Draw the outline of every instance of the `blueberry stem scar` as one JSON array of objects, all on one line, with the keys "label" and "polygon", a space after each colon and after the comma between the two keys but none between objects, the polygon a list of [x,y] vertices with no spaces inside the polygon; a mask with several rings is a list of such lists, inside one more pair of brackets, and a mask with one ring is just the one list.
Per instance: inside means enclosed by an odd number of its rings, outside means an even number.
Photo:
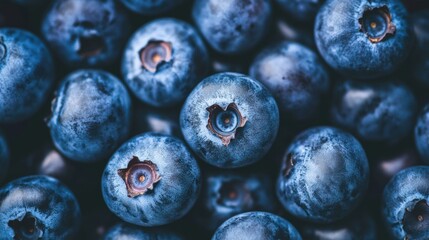
[{"label": "blueberry stem scar", "polygon": [[147,70],[150,72],[154,73],[158,70],[157,69],[162,63],[171,61],[172,57],[172,44],[168,42],[160,41],[149,41],[147,45],[140,50],[139,54],[142,66]]},{"label": "blueberry stem scar", "polygon": [[[396,27],[392,21],[392,17],[389,10],[387,6],[383,6],[378,8],[369,8],[365,10],[362,16],[359,20],[360,27],[360,31],[366,34],[369,40],[373,43],[377,43],[382,41],[388,37],[389,35],[393,35],[396,31]],[[373,32],[375,31],[379,31],[381,26],[381,32]],[[381,17],[381,22],[380,20]]]}]

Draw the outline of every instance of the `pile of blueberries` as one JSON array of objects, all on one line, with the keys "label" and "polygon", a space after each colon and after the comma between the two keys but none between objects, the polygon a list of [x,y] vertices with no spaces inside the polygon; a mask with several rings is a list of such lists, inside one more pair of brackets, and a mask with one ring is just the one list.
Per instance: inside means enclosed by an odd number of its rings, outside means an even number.
[{"label": "pile of blueberries", "polygon": [[429,1],[418,0],[8,0],[0,2],[0,240],[73,239],[116,239],[309,240],[373,240],[378,239],[429,240],[429,62]]}]

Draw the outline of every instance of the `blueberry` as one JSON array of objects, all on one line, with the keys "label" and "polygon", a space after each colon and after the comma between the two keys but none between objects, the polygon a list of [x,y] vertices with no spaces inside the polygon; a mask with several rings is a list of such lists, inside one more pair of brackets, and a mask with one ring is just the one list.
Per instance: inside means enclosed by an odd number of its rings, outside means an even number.
[{"label": "blueberry", "polygon": [[384,142],[389,144],[393,144],[398,142],[411,134],[418,108],[417,102],[411,90],[404,84],[397,82],[387,82],[367,83],[351,81],[345,81],[338,84],[334,90],[331,111],[331,119],[337,125],[352,131],[362,140],[373,142]]},{"label": "blueberry", "polygon": [[205,39],[213,49],[223,54],[240,54],[252,49],[263,39],[269,27],[272,12],[271,5],[269,0],[229,0],[225,1],[217,0],[196,0],[193,7],[192,15],[195,23]]},{"label": "blueberry", "polygon": [[196,87],[188,97],[182,109],[180,119],[181,128],[185,139],[190,146],[203,160],[212,165],[224,168],[235,168],[251,164],[261,159],[268,151],[272,145],[277,134],[279,123],[279,114],[277,105],[274,99],[267,89],[260,83],[245,75],[234,73],[219,73],[206,78]]},{"label": "blueberry", "polygon": [[414,133],[415,143],[419,154],[422,160],[427,164],[429,164],[429,104],[427,104],[424,108],[422,112],[420,114],[417,120],[417,122],[415,126]]},{"label": "blueberry", "polygon": [[125,81],[133,93],[142,101],[153,106],[162,107],[176,105],[182,102],[193,88],[207,73],[209,66],[208,54],[203,42],[192,26],[180,20],[166,18],[168,19],[158,19],[148,23],[136,31],[130,40],[126,48],[122,62],[122,73]]},{"label": "blueberry", "polygon": [[289,118],[298,122],[303,121],[315,120],[320,114],[321,105],[322,99],[326,96],[329,89],[330,82],[328,73],[319,57],[310,49],[298,43],[284,41],[269,47],[262,51],[256,58],[250,68],[250,76],[262,82],[271,92],[275,97],[279,106],[280,111],[285,118]]},{"label": "blueberry", "polygon": [[0,189],[0,227],[1,239],[74,239],[79,228],[80,220],[80,209],[76,199],[69,189],[53,178],[42,176],[28,176],[12,181]]},{"label": "blueberry", "polygon": [[131,122],[131,101],[126,89],[120,81],[115,77],[107,72],[96,70],[81,70],[72,73],[65,78],[58,89],[56,97],[53,102],[52,109],[52,116],[48,123],[50,130],[51,136],[56,147],[67,157],[73,160],[87,162],[97,161],[108,156],[125,140],[129,133]]},{"label": "blueberry", "polygon": [[322,4],[323,4],[324,0],[276,0],[277,5],[279,6],[286,16],[300,22],[313,24],[315,18],[318,11]]},{"label": "blueberry", "polygon": [[139,240],[185,240],[182,236],[176,233],[163,228],[143,228],[123,223],[119,223],[111,228],[105,235],[104,240],[114,240],[124,239],[134,240],[132,239]]},{"label": "blueberry", "polygon": [[321,223],[329,223],[344,218],[357,206],[367,190],[369,178],[369,169],[366,155],[360,143],[351,135],[338,129],[329,127],[317,127],[306,130],[294,139],[288,149],[283,160],[277,185],[277,195],[286,210],[291,214],[304,220]]},{"label": "blueberry", "polygon": [[12,123],[24,120],[35,114],[42,106],[50,92],[54,81],[54,72],[53,61],[49,52],[45,45],[33,34],[23,30],[11,28],[2,28],[0,31],[0,123]]},{"label": "blueberry", "polygon": [[416,12],[411,15],[415,34],[417,39],[417,46],[413,55],[413,70],[414,78],[420,83],[426,87],[429,87],[429,50],[427,46],[429,45],[429,9]]},{"label": "blueberry", "polygon": [[207,174],[204,178],[202,193],[198,201],[193,214],[194,222],[202,228],[211,232],[215,230],[225,221],[229,218],[240,213],[251,211],[261,211],[274,212],[278,210],[276,203],[277,203],[274,188],[274,184],[269,176],[261,174],[249,174],[237,172],[224,171],[222,172],[215,172]]},{"label": "blueberry", "polygon": [[286,220],[276,215],[265,212],[247,212],[234,216],[223,223],[216,231],[211,240],[257,240],[261,239],[268,240],[276,240],[280,239],[285,240],[301,240],[301,236],[293,225]]},{"label": "blueberry", "polygon": [[126,14],[116,1],[112,0],[56,0],[51,6],[44,19],[42,25],[42,32],[44,37],[62,62],[70,68],[87,67],[96,67],[105,66],[113,63],[120,55],[130,29],[128,18]]},{"label": "blueberry", "polygon": [[135,12],[144,15],[150,16],[167,13],[171,11],[175,8],[185,3],[190,1],[186,0],[133,0],[121,0],[121,1],[126,7]]},{"label": "blueberry", "polygon": [[315,38],[317,46],[322,56],[331,67],[349,77],[358,78],[370,78],[379,77],[391,73],[405,61],[413,47],[414,41],[414,37],[411,25],[408,20],[407,11],[400,0],[356,0],[352,1],[336,0],[327,0],[320,10],[317,16],[315,26]]},{"label": "blueberry", "polygon": [[8,171],[10,158],[9,147],[6,141],[5,137],[1,131],[0,132],[0,183],[6,176]]},{"label": "blueberry", "polygon": [[182,141],[173,137],[150,133],[146,133],[135,137],[121,146],[112,157],[106,167],[102,179],[102,189],[104,200],[111,211],[126,222],[144,226],[155,226],[167,224],[179,219],[189,212],[197,199],[200,189],[200,170],[195,160]]},{"label": "blueberry", "polygon": [[418,166],[405,169],[396,174],[386,186],[383,193],[383,208],[382,206],[384,220],[387,228],[395,239],[429,239],[429,187],[429,166]]}]

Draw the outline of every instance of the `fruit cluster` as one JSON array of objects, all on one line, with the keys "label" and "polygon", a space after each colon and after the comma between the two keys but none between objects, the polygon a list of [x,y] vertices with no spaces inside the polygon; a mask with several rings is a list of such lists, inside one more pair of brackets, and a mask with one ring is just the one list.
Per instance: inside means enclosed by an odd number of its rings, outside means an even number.
[{"label": "fruit cluster", "polygon": [[0,240],[67,239],[161,239],[274,240],[429,239],[429,71],[429,2],[421,0],[34,0],[7,0],[0,4]]}]

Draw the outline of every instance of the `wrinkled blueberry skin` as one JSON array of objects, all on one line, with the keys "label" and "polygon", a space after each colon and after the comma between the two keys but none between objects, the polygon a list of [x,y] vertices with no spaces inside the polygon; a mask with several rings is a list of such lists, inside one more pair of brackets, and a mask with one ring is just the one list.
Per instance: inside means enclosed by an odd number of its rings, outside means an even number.
[{"label": "wrinkled blueberry skin", "polygon": [[6,141],[5,137],[1,131],[0,132],[0,182],[6,177],[9,166],[10,156],[9,147]]},{"label": "wrinkled blueberry skin", "polygon": [[106,72],[99,70],[81,70],[72,73],[64,79],[58,90],[52,106],[52,116],[48,123],[52,139],[55,145],[61,153],[72,160],[86,162],[91,162],[99,160],[109,156],[127,137],[130,131],[131,119],[131,101],[125,86],[114,76]]},{"label": "wrinkled blueberry skin", "polygon": [[[175,105],[181,103],[195,86],[207,73],[209,69],[209,60],[208,53],[201,38],[192,26],[187,23],[177,19],[165,18],[167,19],[158,19],[151,22],[138,29],[131,38],[127,45],[122,62],[122,72],[124,80],[136,97],[145,103],[157,107],[163,107]],[[161,41],[170,43],[172,46],[172,59],[159,65],[154,73],[149,71],[143,67],[139,52],[151,41]]]},{"label": "wrinkled blueberry skin", "polygon": [[317,13],[322,4],[323,4],[324,0],[276,0],[277,5],[281,8],[285,15],[297,21],[307,23],[313,23]]},{"label": "wrinkled blueberry skin", "polygon": [[296,122],[313,120],[319,116],[320,112],[322,99],[327,93],[329,89],[330,81],[328,73],[319,57],[310,49],[298,43],[284,41],[278,44],[269,47],[262,51],[256,58],[250,68],[250,76],[264,84],[269,89],[276,99],[282,116],[292,119]]},{"label": "wrinkled blueberry skin", "polygon": [[51,48],[62,62],[69,68],[96,67],[102,67],[113,63],[120,55],[130,31],[130,25],[126,13],[116,1],[112,0],[57,0],[52,4],[45,17],[42,24],[42,33]]},{"label": "wrinkled blueberry skin", "polygon": [[329,127],[316,127],[305,131],[296,137],[288,149],[284,158],[277,184],[277,195],[286,210],[291,214],[303,220],[321,223],[329,223],[344,218],[357,206],[368,188],[369,176],[369,169],[366,155],[360,143],[351,135],[338,129]]},{"label": "wrinkled blueberry skin", "polygon": [[300,240],[302,239],[299,233],[293,225],[286,220],[276,215],[270,213],[254,211],[240,214],[233,217],[224,222],[216,231],[211,240],[256,240],[260,239],[269,240],[275,240],[279,239],[290,240]]},{"label": "wrinkled blueberry skin", "polygon": [[27,214],[31,214],[43,226],[40,230],[44,231],[42,237],[37,239],[74,239],[79,229],[81,213],[78,203],[71,191],[54,178],[43,176],[28,176],[12,181],[0,189],[0,231],[2,239],[12,239],[15,235],[14,230],[7,224],[11,221],[22,218]]},{"label": "wrinkled blueberry skin", "polygon": [[[429,180],[429,166],[416,166],[403,170],[396,174],[386,186],[383,193],[383,199],[382,203],[383,217],[387,228],[394,239],[429,239],[429,232],[422,229],[420,233],[416,232],[406,232],[406,229],[410,227],[403,223],[404,216],[408,207],[411,211],[415,207],[416,203],[423,200],[427,203],[429,202],[429,190],[428,186]],[[425,219],[423,220],[427,222],[429,220]]]},{"label": "wrinkled blueberry skin", "polygon": [[22,30],[11,28],[2,28],[0,31],[0,123],[13,123],[24,120],[35,114],[40,109],[47,98],[53,85],[54,79],[54,68],[52,58],[47,48],[36,36],[29,32]]},{"label": "wrinkled blueberry skin", "polygon": [[[235,168],[240,167],[254,163],[262,158],[268,151],[271,147],[276,137],[279,125],[279,113],[277,105],[274,99],[267,89],[260,83],[245,75],[234,73],[220,73],[211,76],[203,80],[190,94],[181,110],[180,121],[182,132],[186,141],[198,156],[211,165],[222,168]],[[221,139],[209,130],[207,126],[209,115],[207,108],[215,104],[225,108],[231,103],[235,103],[242,115],[248,119],[243,128],[238,128],[234,139],[232,139],[228,146],[223,145]]]},{"label": "wrinkled blueberry skin", "polygon": [[[196,161],[182,141],[174,137],[152,133],[146,133],[135,137],[124,144],[116,151],[109,161],[102,176],[102,191],[105,202],[111,211],[124,221],[141,226],[157,226],[167,224],[179,219],[189,212],[196,201],[199,194],[201,181],[200,176],[200,171]],[[127,189],[123,179],[118,174],[118,169],[125,169],[130,161],[135,156],[142,160],[148,160],[156,164],[161,180],[154,184],[154,188],[143,194],[135,197],[127,197]]]},{"label": "wrinkled blueberry skin", "polygon": [[414,129],[414,135],[416,147],[421,158],[426,164],[429,164],[429,104],[425,106],[423,110],[418,117],[416,125]]},{"label": "wrinkled blueberry skin", "polygon": [[[375,1],[363,0],[348,1],[340,0],[327,0],[320,10],[316,18],[314,31],[316,44],[321,55],[331,67],[348,77],[360,79],[365,79],[379,77],[392,73],[396,69],[405,61],[412,49],[414,44],[414,36],[410,22],[408,20],[407,10],[399,0],[373,0]],[[392,17],[392,23],[396,26],[396,30],[394,34],[377,43],[372,43],[364,32],[361,31],[359,20],[367,8],[378,8],[387,6]]]},{"label": "wrinkled blueberry skin", "polygon": [[133,240],[154,240],[152,239],[161,240],[184,240],[185,238],[176,233],[163,228],[143,228],[128,224],[123,223],[119,223],[111,228],[106,234],[103,239],[106,240],[116,240],[120,239]]},{"label": "wrinkled blueberry skin", "polygon": [[228,0],[224,1],[214,0],[196,0],[194,4],[192,12],[193,20],[205,39],[213,49],[222,54],[239,54],[252,49],[263,39],[269,27],[272,12],[272,8],[269,0]]},{"label": "wrinkled blueberry skin", "polygon": [[404,83],[394,82],[366,83],[354,81],[345,81],[337,84],[334,91],[331,108],[331,120],[337,125],[353,132],[362,140],[372,142],[383,142],[389,144],[394,144],[411,134],[417,113],[418,109],[418,103],[411,90]]},{"label": "wrinkled blueberry skin", "polygon": [[214,232],[223,222],[237,214],[250,211],[261,211],[274,212],[278,209],[276,204],[277,202],[274,189],[274,183],[269,176],[260,174],[246,174],[238,172],[216,172],[205,175],[201,195],[194,210],[193,217],[196,224],[210,232]]},{"label": "wrinkled blueberry skin", "polygon": [[417,46],[413,55],[413,71],[414,77],[418,83],[422,84],[426,87],[429,87],[429,47],[428,49],[429,43],[429,9],[419,11],[412,14],[411,17],[417,41]]},{"label": "wrinkled blueberry skin", "polygon": [[176,7],[183,4],[189,0],[133,0],[121,0],[122,3],[130,10],[143,15],[150,16],[161,14],[169,12],[175,8]]}]

